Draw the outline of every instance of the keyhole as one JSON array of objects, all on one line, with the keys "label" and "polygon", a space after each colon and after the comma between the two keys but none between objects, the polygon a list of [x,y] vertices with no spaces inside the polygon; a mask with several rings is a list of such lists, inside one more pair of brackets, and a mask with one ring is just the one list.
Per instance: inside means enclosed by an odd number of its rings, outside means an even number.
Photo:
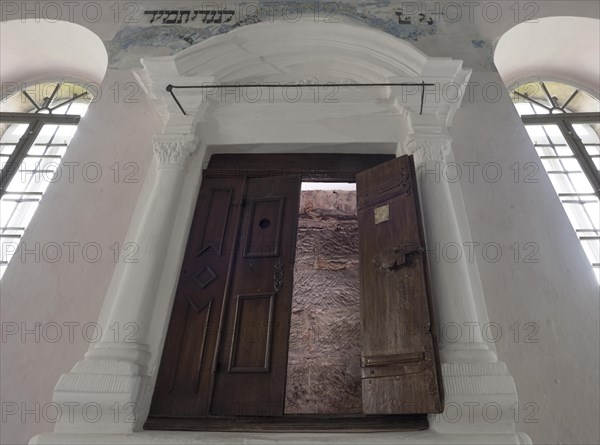
[{"label": "keyhole", "polygon": [[261,229],[265,229],[269,227],[271,223],[269,219],[265,218],[264,218],[259,222],[259,226]]}]

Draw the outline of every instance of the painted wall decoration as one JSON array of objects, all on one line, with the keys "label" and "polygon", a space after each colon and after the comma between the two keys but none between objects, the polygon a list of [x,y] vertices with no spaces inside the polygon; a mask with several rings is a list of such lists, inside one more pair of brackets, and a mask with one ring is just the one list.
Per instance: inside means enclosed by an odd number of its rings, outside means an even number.
[{"label": "painted wall decoration", "polygon": [[431,56],[450,57],[443,49],[447,41],[462,41],[464,45],[455,45],[451,56],[465,61],[465,65],[476,70],[495,71],[493,64],[493,49],[490,43],[483,40],[474,24],[473,16],[486,13],[483,9],[475,10],[457,8],[456,2],[373,0],[350,0],[346,1],[330,0],[283,0],[279,1],[263,0],[250,1],[196,2],[194,6],[183,6],[166,0],[148,7],[139,4],[137,10],[111,40],[106,43],[109,56],[109,69],[128,69],[140,66],[140,58],[145,57],[172,55],[213,36],[230,32],[242,26],[279,21],[288,22],[290,27],[304,18],[325,24],[343,21],[375,28],[407,41]]},{"label": "painted wall decoration", "polygon": [[432,36],[439,32],[440,13],[426,14],[414,8],[401,7],[404,4],[388,0],[360,0],[352,2],[301,0],[283,0],[277,2],[261,0],[252,2],[202,2],[198,8],[178,7],[167,1],[162,8],[157,6],[140,10],[131,22],[117,33],[113,40],[107,43],[111,68],[127,68],[139,65],[139,58],[143,56],[160,56],[171,55],[212,36],[229,32],[239,27],[257,23],[281,20],[289,22],[290,26],[304,18],[311,18],[318,22],[329,23],[340,21],[351,21],[378,29],[402,39],[414,42],[425,36]]}]

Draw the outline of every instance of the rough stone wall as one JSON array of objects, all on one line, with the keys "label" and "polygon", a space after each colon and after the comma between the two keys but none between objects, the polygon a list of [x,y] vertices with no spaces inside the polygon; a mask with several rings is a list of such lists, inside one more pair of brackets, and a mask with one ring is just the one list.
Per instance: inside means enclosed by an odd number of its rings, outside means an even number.
[{"label": "rough stone wall", "polygon": [[356,205],[356,193],[352,191],[303,191],[301,197],[294,279],[294,286],[287,381],[286,414],[329,413],[361,413],[360,350],[361,339],[359,307],[358,242]]}]

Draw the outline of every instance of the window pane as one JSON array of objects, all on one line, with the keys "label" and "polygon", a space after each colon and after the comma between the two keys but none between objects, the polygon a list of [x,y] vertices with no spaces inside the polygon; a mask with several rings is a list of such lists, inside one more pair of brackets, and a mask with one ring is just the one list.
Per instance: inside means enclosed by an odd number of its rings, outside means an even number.
[{"label": "window pane", "polygon": [[543,130],[543,125],[527,125],[526,129],[534,145],[541,144],[549,144],[549,140]]},{"label": "window pane", "polygon": [[549,174],[549,177],[555,189],[558,194],[571,193],[576,193],[578,192],[574,187],[572,183],[569,179],[567,175],[563,174]]},{"label": "window pane", "polygon": [[581,241],[585,251],[588,257],[594,263],[600,263],[600,240],[590,240],[582,239]]},{"label": "window pane", "polygon": [[536,104],[533,104],[532,102],[531,106],[533,109],[535,114],[548,114],[549,112],[549,110]]},{"label": "window pane", "polygon": [[583,171],[579,162],[577,159],[561,159],[561,162],[567,171],[570,171],[583,172]]},{"label": "window pane", "polygon": [[0,142],[4,143],[8,143],[17,144],[19,140],[25,133],[29,125],[30,124],[14,124],[9,127],[1,138]]},{"label": "window pane", "polygon": [[55,143],[49,144],[45,143],[41,144],[34,144],[31,148],[28,154],[31,155],[38,155],[36,156],[45,155],[57,155],[62,156],[66,151],[67,143],[61,142],[63,143]]},{"label": "window pane", "polygon": [[19,171],[15,176],[7,188],[7,191],[12,192],[20,192],[25,193],[36,192],[43,193],[48,185],[48,181],[45,180],[47,176],[40,173],[29,170],[27,171]]},{"label": "window pane", "polygon": [[574,156],[571,150],[568,146],[562,145],[556,145],[552,146],[552,145],[547,144],[545,145],[535,145],[537,151],[540,156]]},{"label": "window pane", "polygon": [[46,148],[45,153],[47,155],[51,155],[55,156],[57,155],[62,157],[65,154],[69,140],[67,143],[59,144],[53,144],[53,145]]},{"label": "window pane", "polygon": [[569,146],[563,145],[557,145],[553,147],[555,151],[558,156],[573,156],[573,153]]},{"label": "window pane", "polygon": [[592,144],[587,144],[586,147],[587,153],[591,156],[596,156],[600,155],[600,145]]},{"label": "window pane", "polygon": [[600,230],[600,202],[595,197],[591,202],[584,203],[584,207],[590,216],[594,229]]},{"label": "window pane", "polygon": [[584,144],[596,144],[600,143],[600,139],[592,127],[588,124],[574,124],[573,127],[575,131]]},{"label": "window pane", "polygon": [[58,125],[44,125],[37,138],[35,143],[39,144],[42,143],[47,144],[45,143],[50,143],[54,136],[58,128]]},{"label": "window pane", "polygon": [[8,223],[9,226],[13,227],[26,227],[29,223],[38,205],[38,200],[29,196],[28,199],[18,203],[12,217]]},{"label": "window pane", "polygon": [[4,227],[8,226],[8,221],[14,210],[16,206],[16,203],[3,199],[0,203],[0,227]]},{"label": "window pane", "polygon": [[66,143],[70,142],[76,131],[77,127],[76,125],[60,125],[53,142],[56,143]]},{"label": "window pane", "polygon": [[573,226],[576,230],[581,229],[592,229],[594,228],[593,224],[588,215],[583,205],[579,204],[563,203],[565,209]]},{"label": "window pane", "polygon": [[561,159],[544,159],[543,158],[542,163],[544,167],[547,171],[565,171],[563,164]]},{"label": "window pane", "polygon": [[1,264],[4,265],[5,261],[7,264],[8,262],[16,250],[18,246],[19,242],[19,238],[17,238],[0,235],[0,253],[1,251],[0,260]]},{"label": "window pane", "polygon": [[543,128],[551,142],[554,145],[558,144],[562,145],[566,145],[567,143],[560,129],[557,125],[544,125]]},{"label": "window pane", "polygon": [[84,116],[87,110],[89,104],[87,103],[73,103],[69,109],[68,114],[74,115],[78,115],[82,117]]},{"label": "window pane", "polygon": [[16,145],[11,144],[9,145],[0,145],[0,154],[8,156],[9,155],[13,152]]},{"label": "window pane", "polygon": [[524,115],[535,114],[535,112],[531,104],[529,103],[521,102],[519,103],[515,103],[515,107],[516,107],[519,114],[520,115]]},{"label": "window pane", "polygon": [[578,193],[593,193],[594,190],[584,173],[580,173],[576,174],[570,174],[568,175],[572,182]]}]

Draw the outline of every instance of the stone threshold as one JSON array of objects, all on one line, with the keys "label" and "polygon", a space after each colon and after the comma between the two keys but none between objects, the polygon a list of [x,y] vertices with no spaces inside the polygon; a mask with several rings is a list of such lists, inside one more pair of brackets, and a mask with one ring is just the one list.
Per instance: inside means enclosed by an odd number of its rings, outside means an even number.
[{"label": "stone threshold", "polygon": [[242,433],[220,432],[182,432],[146,431],[128,434],[77,434],[43,433],[31,439],[29,445],[82,445],[86,444],[109,445],[184,445],[280,445],[313,445],[317,444],[336,445],[435,445],[439,444],[460,445],[487,445],[514,444],[531,445],[531,441],[527,435],[518,433],[510,434],[441,434],[431,430],[412,432],[338,433]]}]

